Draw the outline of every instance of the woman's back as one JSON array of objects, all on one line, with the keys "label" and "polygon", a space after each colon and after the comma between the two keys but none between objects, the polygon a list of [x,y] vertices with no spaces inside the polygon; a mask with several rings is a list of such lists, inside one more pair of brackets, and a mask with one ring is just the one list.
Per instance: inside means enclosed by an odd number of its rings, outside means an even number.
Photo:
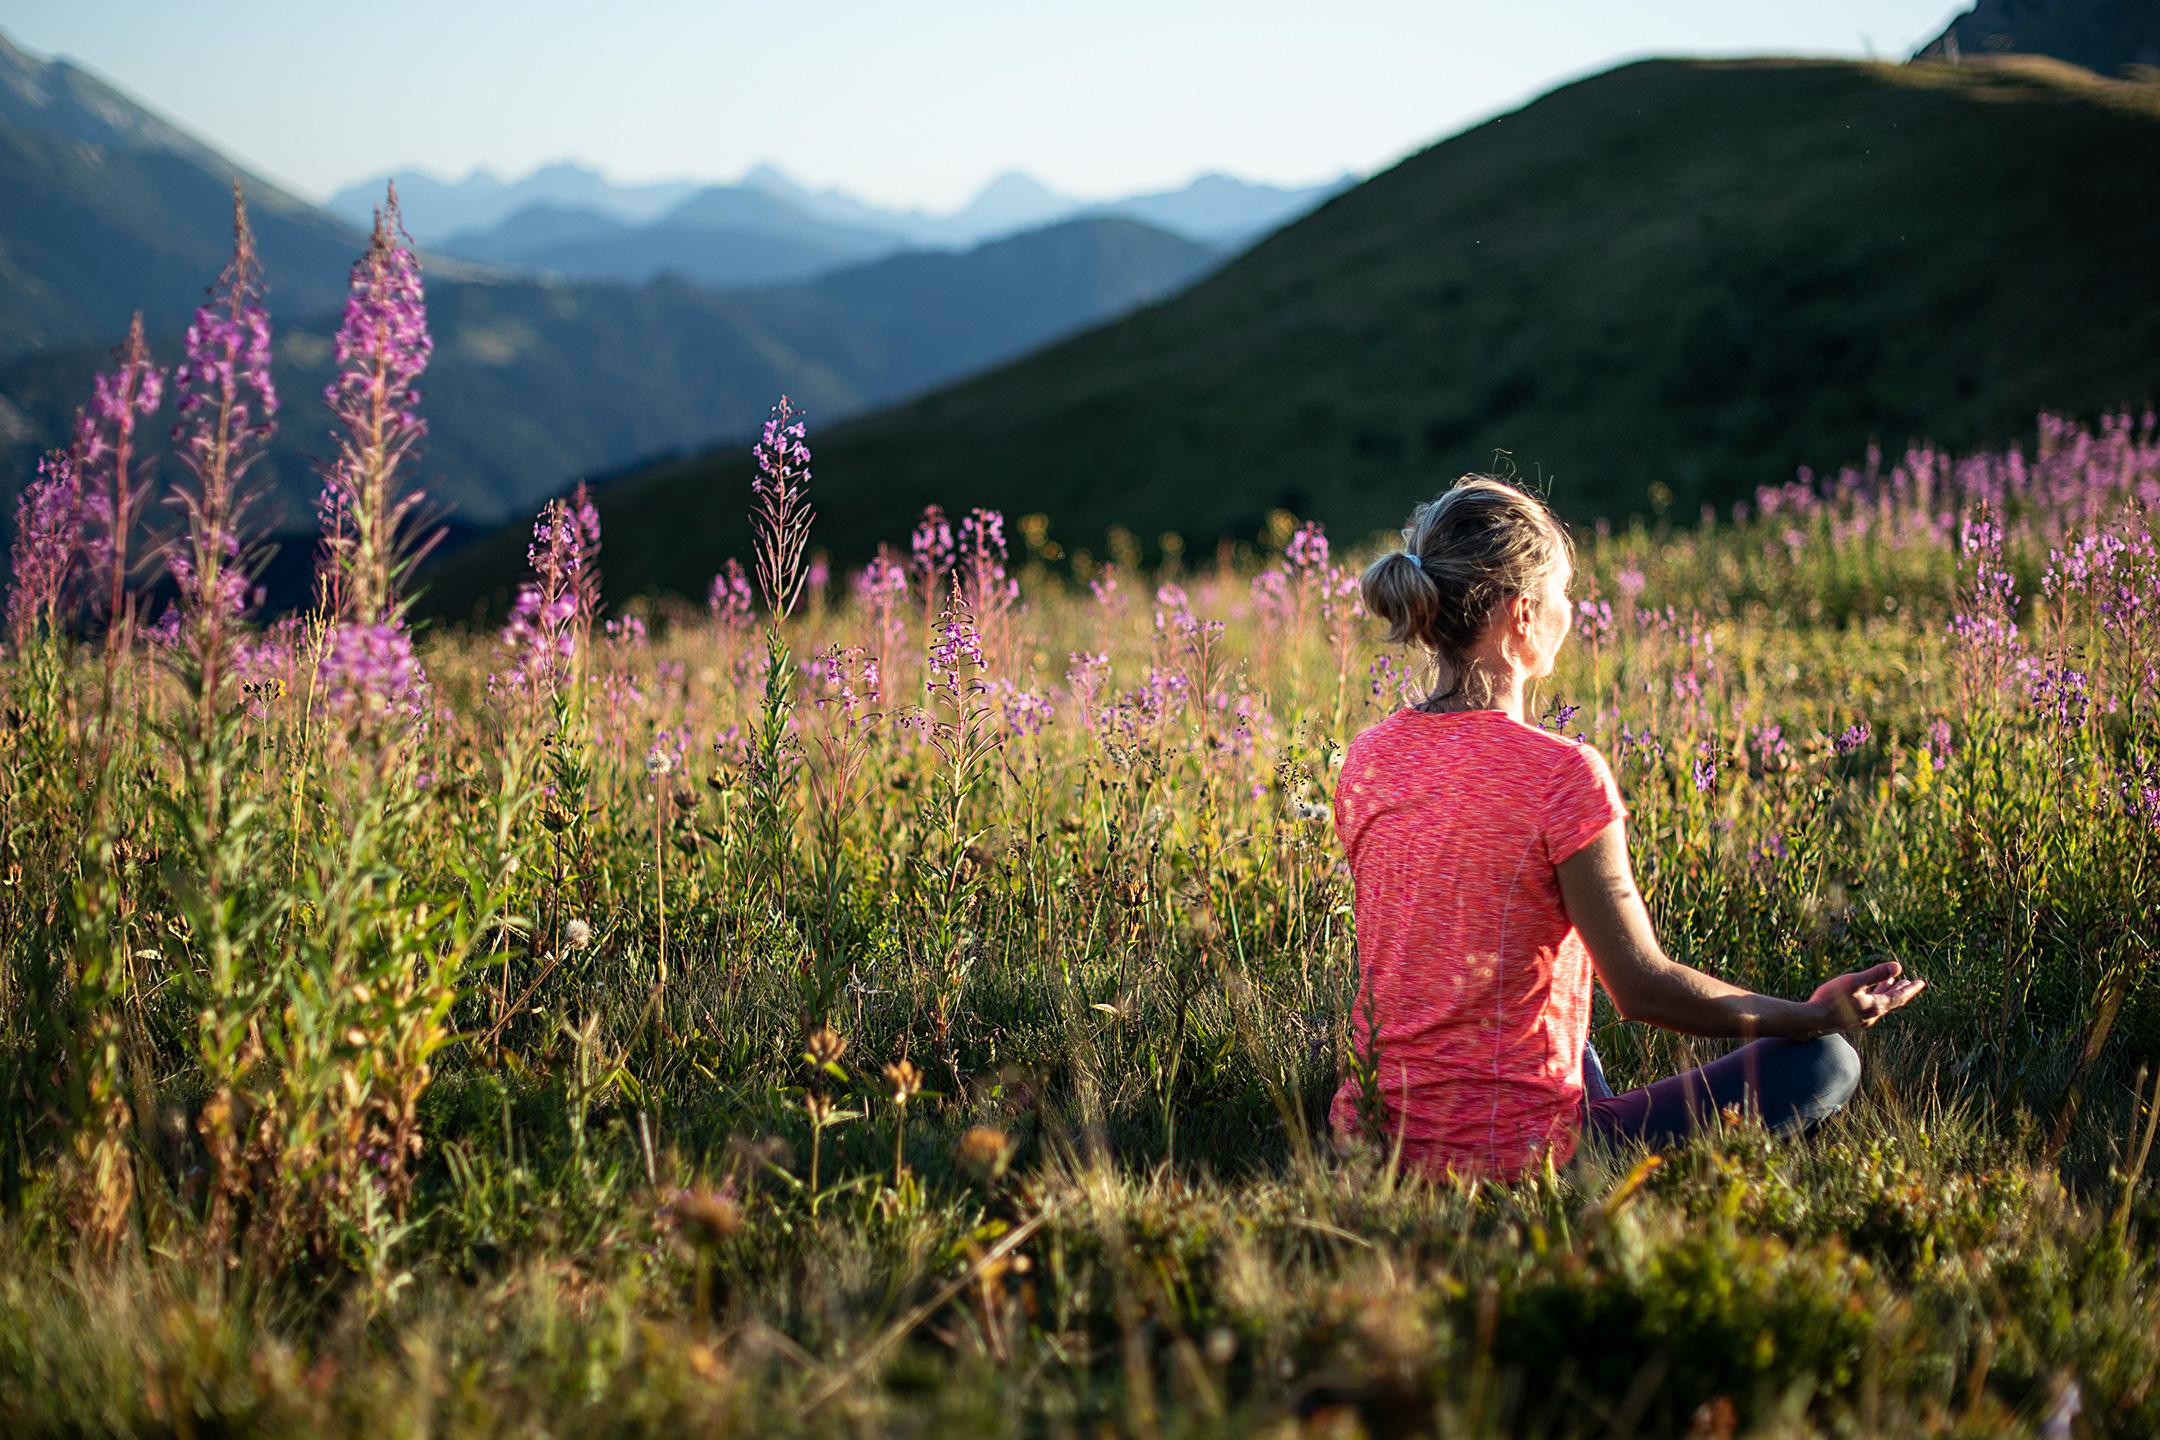
[{"label": "woman's back", "polygon": [[1590,960],[1563,907],[1554,867],[1626,813],[1607,764],[1592,746],[1531,727],[1498,710],[1402,711],[1359,734],[1348,749],[1335,792],[1335,821],[1352,870],[1361,983],[1351,1029],[1362,1063],[1337,1094],[1332,1117],[1339,1131],[1360,1128],[1362,1071],[1376,1079],[1384,1144],[1401,1142],[1405,1161],[1425,1168],[1515,1176],[1549,1150],[1562,1161],[1574,1151],[1591,990]]}]

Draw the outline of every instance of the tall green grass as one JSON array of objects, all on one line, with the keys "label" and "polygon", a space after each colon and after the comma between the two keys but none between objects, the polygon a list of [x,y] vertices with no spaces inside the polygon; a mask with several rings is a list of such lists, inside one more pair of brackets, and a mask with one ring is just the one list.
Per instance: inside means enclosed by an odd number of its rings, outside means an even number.
[{"label": "tall green grass", "polygon": [[[1878,463],[1680,531],[1583,536],[1580,626],[1538,708],[1614,759],[1646,895],[1671,953],[1736,981],[1789,994],[1888,954],[1931,979],[1927,998],[1866,1039],[1863,1097],[1818,1137],[1785,1147],[1741,1123],[1663,1162],[1603,1153],[1511,1189],[1436,1183],[1334,1148],[1321,1117],[1344,1064],[1355,961],[1350,895],[1326,814],[1340,745],[1417,690],[1411,659],[1373,652],[1350,575],[1317,532],[1278,516],[1274,562],[1055,576],[981,514],[937,528],[855,595],[817,579],[793,607],[785,524],[770,532],[765,607],[605,609],[597,519],[570,502],[542,518],[540,596],[504,636],[376,634],[311,616],[241,635],[205,726],[201,682],[152,633],[100,656],[56,622],[29,626],[7,653],[0,1010],[8,1039],[0,1194],[0,1424],[13,1433],[654,1433],[666,1431],[1193,1434],[1313,1424],[1325,1433],[1994,1433],[2078,1418],[2076,1433],[2152,1434],[2160,1334],[2149,1160],[2160,993],[2151,961],[2160,817],[2152,422],[2047,426],[2037,453]],[[1617,1084],[1642,1083],[1707,1052],[1599,1013],[1595,1037]]]}]

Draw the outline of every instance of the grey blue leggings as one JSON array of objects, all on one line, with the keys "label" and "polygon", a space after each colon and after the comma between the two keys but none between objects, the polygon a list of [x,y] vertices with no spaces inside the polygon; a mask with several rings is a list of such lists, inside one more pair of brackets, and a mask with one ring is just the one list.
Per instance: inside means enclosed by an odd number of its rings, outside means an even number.
[{"label": "grey blue leggings", "polygon": [[1727,1105],[1758,1113],[1766,1127],[1778,1133],[1805,1130],[1840,1109],[1857,1090],[1861,1065],[1855,1049],[1842,1036],[1830,1035],[1810,1040],[1760,1039],[1741,1046],[1700,1067],[1615,1096],[1611,1091],[1595,1048],[1586,1042],[1584,1056],[1584,1131],[1603,1140],[1640,1141],[1657,1148],[1675,1144],[1711,1125]]}]

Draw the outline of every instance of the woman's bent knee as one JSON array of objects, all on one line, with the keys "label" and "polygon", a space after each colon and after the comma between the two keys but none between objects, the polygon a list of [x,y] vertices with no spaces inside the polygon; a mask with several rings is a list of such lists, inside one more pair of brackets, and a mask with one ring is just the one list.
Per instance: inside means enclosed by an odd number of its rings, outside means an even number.
[{"label": "woman's bent knee", "polygon": [[1861,1075],[1861,1061],[1855,1048],[1841,1035],[1833,1034],[1794,1044],[1797,1094],[1793,1095],[1794,1109],[1801,1120],[1819,1120],[1842,1108],[1857,1091]]}]

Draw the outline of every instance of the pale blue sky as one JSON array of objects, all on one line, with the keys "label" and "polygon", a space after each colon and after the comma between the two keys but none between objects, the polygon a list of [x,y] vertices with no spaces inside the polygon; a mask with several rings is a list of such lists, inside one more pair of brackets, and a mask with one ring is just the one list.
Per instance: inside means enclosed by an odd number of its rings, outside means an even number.
[{"label": "pale blue sky", "polygon": [[801,0],[757,6],[689,0],[529,1],[373,0],[362,6],[309,0],[9,0],[0,27],[36,53],[70,55],[258,170],[315,199],[362,175],[415,165],[453,178],[480,164],[509,176],[561,157],[596,165],[619,179],[732,179],[758,160],[883,203],[952,207],[997,171],[1022,167],[1054,186],[1090,198],[1172,186],[1208,169],[1292,184],[1373,168],[1564,81],[1646,54],[1804,54],[1901,58],[1969,5],[1951,0],[1085,0]]}]

